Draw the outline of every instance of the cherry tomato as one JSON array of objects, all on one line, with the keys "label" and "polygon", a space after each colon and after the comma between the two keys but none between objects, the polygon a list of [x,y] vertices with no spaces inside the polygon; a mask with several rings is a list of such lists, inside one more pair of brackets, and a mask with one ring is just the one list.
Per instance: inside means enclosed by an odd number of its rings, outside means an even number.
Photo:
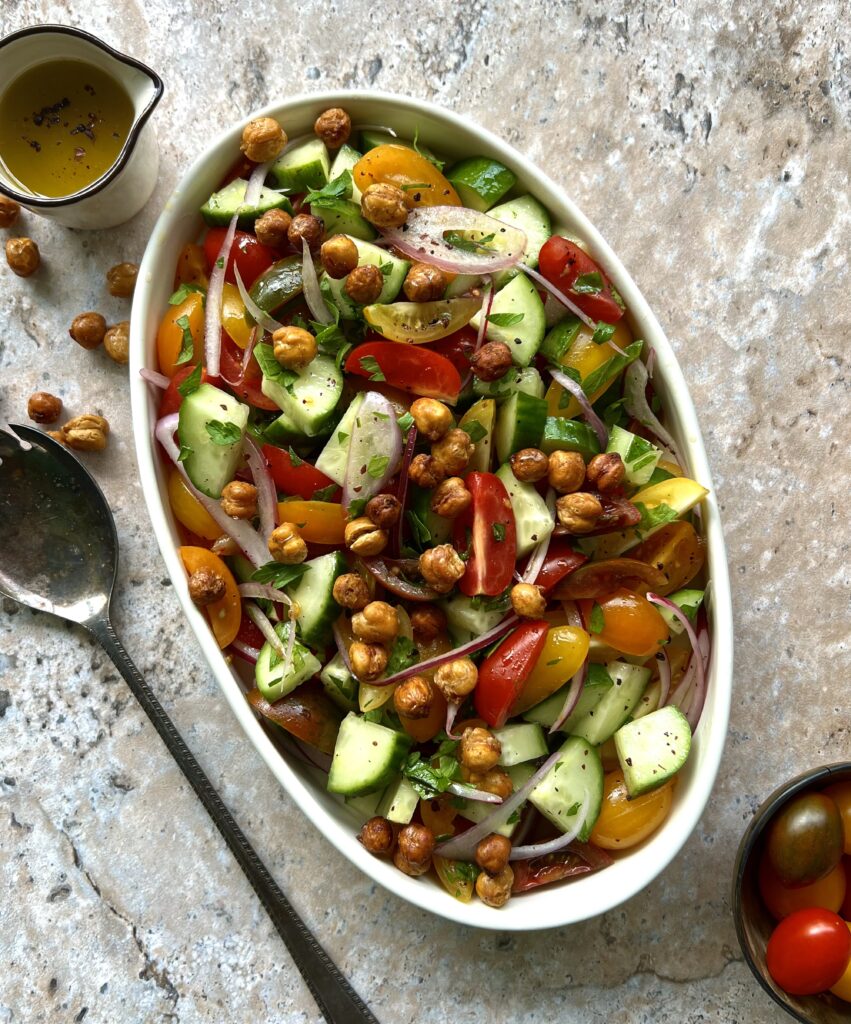
[{"label": "cherry tomato", "polygon": [[511,709],[512,716],[522,713],[545,699],[565,684],[578,670],[587,656],[590,638],[585,630],[569,625],[559,625],[549,629],[542,649],[537,661],[525,680],[518,697]]},{"label": "cherry tomato", "polygon": [[[259,242],[253,234],[236,230],[225,275],[225,281],[236,284],[234,266],[238,267],[241,277],[246,288],[250,288],[256,278],[275,262],[280,257],[277,252]],[[210,228],[204,240],[204,250],[208,268],[211,274],[215,265],[227,232],[227,228]]]},{"label": "cherry tomato", "polygon": [[253,329],[246,320],[246,307],[235,285],[225,282],[223,288],[221,312],[221,323],[225,330],[240,349],[245,349],[249,341]]},{"label": "cherry tomato", "polygon": [[576,600],[584,598],[595,598],[610,593],[620,587],[641,592],[645,594],[650,590],[656,591],[659,586],[664,586],[667,580],[658,569],[648,563],[629,558],[613,558],[586,564],[558,586],[553,596],[561,600]]},{"label": "cherry tomato", "polygon": [[807,885],[827,875],[839,863],[843,850],[842,822],[838,807],[830,797],[820,793],[806,793],[794,798],[776,815],[769,828],[766,847],[767,855],[774,871],[783,884],[788,886]]},{"label": "cherry tomato", "polygon": [[469,903],[472,899],[474,888],[474,880],[469,871],[469,865],[462,862],[448,859],[435,855],[433,861],[435,871],[440,881],[449,894],[463,903]]},{"label": "cherry tomato", "polygon": [[517,861],[511,865],[514,871],[513,892],[523,892],[567,878],[592,872],[594,868],[573,852],[563,850],[558,852],[530,860]]},{"label": "cherry tomato", "polygon": [[481,308],[482,299],[473,297],[456,297],[425,302],[397,302],[389,304],[379,303],[364,307],[363,315],[368,324],[382,337],[396,342],[408,344],[420,344],[436,341],[455,333],[469,322]]},{"label": "cherry tomato", "polygon": [[[306,501],[312,500],[316,491],[326,488],[335,482],[308,462],[301,460],[298,465],[294,465],[289,452],[268,444],[264,444],[262,450],[278,490],[290,495],[299,495]],[[338,493],[332,493],[329,498],[338,497]]]},{"label": "cherry tomato", "polygon": [[428,348],[448,358],[457,369],[462,378],[470,371],[470,358],[474,351],[477,338],[477,331],[467,325],[447,336],[429,343]]},{"label": "cherry tomato", "polygon": [[535,580],[535,584],[545,591],[549,591],[564,578],[576,570],[587,560],[587,556],[575,551],[570,540],[563,538],[553,538],[550,543],[546,558]]},{"label": "cherry tomato", "polygon": [[353,349],[346,360],[345,371],[368,379],[376,376],[376,367],[385,381],[392,386],[420,396],[436,398],[455,403],[461,388],[461,379],[457,369],[449,359],[433,351],[420,347],[381,340],[365,342]]},{"label": "cherry tomato", "polygon": [[[606,597],[600,597],[596,603],[603,612],[603,630],[597,635],[600,641],[623,653],[643,657],[657,653],[669,637],[669,629],[656,607],[639,595],[621,588]],[[589,624],[594,602],[584,600],[579,603],[585,622]]]},{"label": "cherry tomato", "polygon": [[627,791],[622,771],[617,769],[607,773],[604,780],[604,796],[600,814],[591,833],[590,841],[597,846],[610,850],[627,849],[638,844],[654,832],[663,822],[670,812],[676,779],[672,778],[659,788],[631,800]]},{"label": "cherry tomato", "polygon": [[[578,373],[582,382],[592,373],[608,362],[616,354],[609,344],[596,344],[593,340],[593,331],[583,324],[568,351],[561,359],[561,365]],[[582,410],[576,398],[565,392],[561,385],[554,381],[550,385],[545,396],[548,406],[548,415],[556,417],[575,418],[581,415]],[[632,333],[624,321],[616,325],[612,341],[624,350],[632,341]],[[593,403],[610,385],[612,380],[604,380],[599,387],[591,391],[588,397]]]},{"label": "cherry tomato", "polygon": [[458,810],[452,805],[452,799],[449,794],[444,794],[432,800],[421,799],[419,804],[420,816],[424,825],[432,830],[435,836],[452,835],[455,831],[454,820],[458,814]]},{"label": "cherry tomato", "polygon": [[239,399],[259,409],[267,411],[279,411],[278,406],[261,391],[262,376],[259,366],[252,354],[244,376],[242,369],[243,353],[223,329],[222,334],[220,364],[221,377],[226,387]]},{"label": "cherry tomato", "polygon": [[[177,369],[168,386],[163,393],[158,412],[158,419],[178,411],[183,400],[183,395],[179,392],[178,387],[197,367],[193,364],[188,364]],[[206,372],[202,370],[201,383],[206,382],[207,378]]]},{"label": "cherry tomato", "polygon": [[[441,692],[434,687],[432,704],[428,715],[421,719],[400,719],[404,730],[417,743],[425,743],[433,739],[443,728],[445,724],[447,707],[446,701]],[[421,650],[421,657],[425,658]]]},{"label": "cherry tomato", "polygon": [[353,168],[353,178],[361,192],[372,184],[387,182],[401,187],[415,184],[420,187],[406,190],[407,201],[412,207],[441,205],[460,206],[461,202],[454,188],[434,164],[411,148],[400,144],[390,143],[375,147],[367,152]]},{"label": "cherry tomato", "polygon": [[177,265],[174,285],[176,290],[181,284],[197,284],[206,288],[208,284],[207,269],[207,263],[204,250],[200,245],[189,243],[184,246],[179,255]]},{"label": "cherry tomato", "polygon": [[249,703],[257,712],[305,742],[325,753],[333,753],[342,713],[319,686],[307,682],[289,694],[270,704],[256,688],[245,695]]},{"label": "cherry tomato", "polygon": [[279,518],[283,521],[294,523],[306,542],[313,543],[342,546],[344,537],[345,518],[342,505],[324,501],[297,500],[278,503]]},{"label": "cherry tomato", "polygon": [[265,642],[265,637],[257,625],[248,616],[243,613],[236,639],[248,646],[259,650]]},{"label": "cherry tomato", "polygon": [[793,887],[784,886],[773,870],[768,857],[763,855],[759,865],[758,882],[761,896],[770,913],[779,921],[795,911],[812,907],[818,907],[838,913],[845,898],[847,885],[844,865],[840,863],[825,877],[807,886]]},{"label": "cherry tomato", "polygon": [[192,292],[176,306],[169,306],[160,323],[157,334],[157,352],[160,371],[171,378],[183,364],[177,364],[184,341],[184,325],[177,323],[180,319],[186,324],[191,336],[193,345],[193,353],[187,362],[197,363],[202,359],[204,332],[204,297],[198,292]]},{"label": "cherry tomato", "polygon": [[198,537],[212,541],[218,539],[224,532],[206,509],[191,492],[177,468],[173,466],[169,473],[168,486],[169,502],[177,520]]},{"label": "cherry tomato", "polygon": [[705,561],[705,546],[690,522],[679,520],[664,525],[650,537],[630,552],[630,558],[647,563],[657,569],[665,578],[665,583],[652,589],[663,596],[684,588],[700,571]]},{"label": "cherry tomato", "polygon": [[770,975],[779,987],[790,994],[799,995],[815,994],[829,989],[843,977],[851,957],[851,934],[845,921],[833,912],[819,908],[809,908],[794,912],[779,923],[770,937],[766,951],[766,962]]},{"label": "cherry tomato", "polygon": [[[851,964],[850,962],[842,976],[830,989],[832,993],[847,1002],[851,1002]],[[851,929],[851,922],[845,921],[850,931]]]},{"label": "cherry tomato", "polygon": [[512,580],[516,558],[516,528],[510,500],[506,488],[500,479],[493,474],[474,471],[466,475],[465,484],[472,496],[472,502],[467,511],[456,519],[453,538],[456,549],[467,554],[466,570],[458,585],[461,592],[468,596],[482,595],[496,596],[503,592]]},{"label": "cherry tomato", "polygon": [[474,693],[474,702],[477,713],[490,727],[499,728],[505,724],[511,709],[525,681],[534,668],[546,643],[549,625],[545,621],[523,622],[479,667],[478,681]]},{"label": "cherry tomato", "polygon": [[199,569],[208,569],[224,578],[226,590],[223,598],[206,606],[205,610],[209,618],[213,632],[220,647],[224,649],[233,641],[239,630],[242,614],[241,598],[234,577],[223,561],[211,551],[205,548],[190,546],[183,546],[178,549],[186,571],[190,576]]},{"label": "cherry tomato", "polygon": [[851,855],[851,782],[840,782],[823,789],[823,794],[830,797],[836,804],[840,813],[843,829],[843,852]]},{"label": "cherry tomato", "polygon": [[[591,257],[576,245],[562,236],[554,235],[545,242],[539,253],[539,267],[543,276],[572,299],[579,308],[591,318],[614,324],[622,318],[624,312],[613,297],[610,283],[605,273]],[[592,293],[573,290],[577,284],[593,287],[599,285],[599,291]]]}]

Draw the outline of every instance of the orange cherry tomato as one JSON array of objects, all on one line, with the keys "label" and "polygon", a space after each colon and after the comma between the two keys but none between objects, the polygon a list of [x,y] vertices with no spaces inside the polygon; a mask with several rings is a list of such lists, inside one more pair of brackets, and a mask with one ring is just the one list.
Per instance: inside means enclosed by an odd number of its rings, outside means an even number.
[{"label": "orange cherry tomato", "polygon": [[222,530],[204,507],[191,492],[177,469],[173,467],[170,472],[168,482],[168,491],[170,504],[176,518],[180,523],[197,536],[210,541],[216,540],[223,534]]},{"label": "orange cherry tomato", "polygon": [[206,288],[208,284],[207,269],[207,263],[203,247],[193,243],[189,243],[184,246],[179,255],[177,263],[175,279],[175,289],[182,284],[197,284]]},{"label": "orange cherry tomato", "polygon": [[342,545],[344,537],[345,518],[342,505],[330,502],[298,500],[278,503],[278,510],[281,521],[294,523],[306,542],[329,545]]},{"label": "orange cherry tomato", "polygon": [[402,718],[401,721],[404,731],[418,743],[424,743],[433,739],[443,728],[445,724],[447,706],[446,701],[441,692],[435,689],[432,703],[429,715],[421,719],[412,720]]},{"label": "orange cherry tomato", "polygon": [[656,592],[664,596],[683,588],[701,571],[705,560],[705,546],[690,522],[679,520],[665,525],[630,552],[629,557],[653,566],[667,578],[664,586],[656,587]]},{"label": "orange cherry tomato", "polygon": [[200,362],[203,352],[204,318],[203,296],[197,292],[192,292],[178,305],[169,307],[160,324],[157,335],[157,351],[160,371],[171,378],[179,368],[177,361],[180,355],[184,336],[184,327],[177,322],[186,316],[193,343],[194,353],[191,359],[185,362]]},{"label": "orange cherry tomato", "polygon": [[638,844],[654,832],[666,818],[670,811],[676,779],[672,778],[659,788],[632,799],[628,795],[622,771],[618,769],[605,774],[604,795],[601,811],[590,836],[591,843],[604,849],[615,850],[627,849]]},{"label": "orange cherry tomato", "polygon": [[239,348],[244,350],[248,344],[253,329],[246,320],[246,308],[236,285],[225,281],[223,288],[221,315],[221,323],[227,333]]},{"label": "orange cherry tomato", "polygon": [[223,561],[211,551],[205,548],[190,546],[183,546],[178,549],[186,571],[190,575],[200,569],[207,569],[217,573],[225,580],[226,591],[224,597],[205,607],[212,629],[220,648],[224,649],[234,640],[239,630],[242,615],[240,594],[233,576]]},{"label": "orange cherry tomato", "polygon": [[847,888],[845,866],[841,862],[826,876],[809,885],[797,887],[785,887],[774,871],[767,856],[763,855],[758,872],[758,883],[761,896],[767,908],[775,919],[780,920],[799,910],[811,907],[818,907],[835,912],[839,911],[845,899]]},{"label": "orange cherry tomato", "polygon": [[839,810],[842,822],[844,846],[844,854],[851,854],[851,782],[840,782],[825,788],[822,792],[833,799]]},{"label": "orange cherry tomato", "polygon": [[[562,365],[578,372],[583,381],[593,372],[610,360],[616,354],[609,344],[597,344],[593,342],[593,330],[583,325],[579,330],[575,339],[561,361]],[[548,415],[557,417],[576,418],[581,414],[581,407],[575,397],[566,395],[561,385],[553,381],[550,385],[545,396],[548,404]],[[615,327],[612,340],[620,349],[625,349],[633,340],[632,331],[622,319]],[[610,380],[605,382],[588,397],[593,402],[610,386]]]},{"label": "orange cherry tomato", "polygon": [[387,182],[401,187],[415,185],[420,187],[405,190],[409,206],[430,206],[441,205],[462,206],[461,202],[454,188],[434,164],[407,146],[392,143],[378,146],[370,150],[358,161],[353,170],[354,181],[362,192],[372,184]]},{"label": "orange cherry tomato", "polygon": [[421,799],[419,804],[420,814],[423,824],[432,830],[436,837],[455,834],[454,820],[459,812],[452,804],[450,794],[443,794],[439,797],[432,800]]},{"label": "orange cherry tomato", "polygon": [[[622,653],[647,658],[658,651],[669,639],[669,628],[656,608],[644,597],[622,588],[596,602],[602,610],[604,626],[596,639]],[[583,600],[580,604],[586,622],[589,622],[593,609],[593,602]]]}]

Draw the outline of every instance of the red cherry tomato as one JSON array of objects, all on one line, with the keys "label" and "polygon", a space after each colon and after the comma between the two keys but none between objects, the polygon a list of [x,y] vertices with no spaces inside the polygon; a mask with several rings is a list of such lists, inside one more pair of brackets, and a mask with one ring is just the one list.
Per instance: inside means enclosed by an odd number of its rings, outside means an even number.
[{"label": "red cherry tomato", "polygon": [[487,724],[495,728],[503,726],[522,686],[537,662],[545,644],[550,624],[545,621],[523,622],[480,666],[476,688],[474,692],[474,702],[477,713]]},{"label": "red cherry tomato", "polygon": [[253,354],[243,377],[242,365],[244,354],[223,329],[222,334],[220,365],[221,378],[211,382],[224,387],[230,391],[240,400],[256,408],[267,411],[280,411],[275,403],[261,391],[262,374]]},{"label": "red cherry tomato", "polygon": [[429,343],[428,348],[444,356],[450,360],[463,378],[470,370],[470,358],[474,351],[478,332],[469,326],[465,326],[444,338]]},{"label": "red cherry tomato", "polygon": [[404,391],[421,396],[436,398],[451,402],[455,401],[461,388],[461,379],[457,369],[448,358],[423,347],[388,341],[368,341],[354,348],[346,360],[345,371],[368,379],[376,375],[376,366],[387,383]]},{"label": "red cherry tomato", "polygon": [[[224,280],[235,284],[234,265],[238,267],[241,276],[246,288],[250,288],[256,278],[281,257],[276,251],[260,243],[253,234],[236,230]],[[227,232],[227,228],[210,228],[204,240],[204,251],[210,273],[212,273]]]},{"label": "red cherry tomato", "polygon": [[567,878],[592,872],[594,868],[585,862],[577,854],[567,851],[558,852],[529,860],[513,862],[514,878],[512,888],[512,892],[523,892]]},{"label": "red cherry tomato", "polygon": [[[336,486],[332,480],[308,462],[302,460],[299,465],[294,465],[289,452],[266,443],[262,449],[277,489],[289,495],[298,495],[306,501],[312,500],[315,492],[331,485]],[[339,489],[323,500],[333,502],[337,500]]]},{"label": "red cherry tomato", "polygon": [[[576,245],[562,236],[554,235],[545,242],[539,253],[539,268],[544,277],[571,298],[580,309],[591,318],[615,324],[623,315],[623,311],[613,297],[609,280],[595,261]],[[583,278],[585,283],[592,286],[598,282],[586,279],[586,275],[599,275],[600,290],[595,293],[573,291],[578,278]]]},{"label": "red cherry tomato", "polygon": [[243,613],[236,639],[249,647],[261,649],[265,642],[265,638],[262,632],[252,620],[246,616],[244,612]]},{"label": "red cherry tomato", "polygon": [[482,595],[496,596],[503,592],[511,582],[516,560],[516,526],[509,496],[501,480],[492,473],[470,472],[464,481],[473,499],[467,511],[456,519],[453,540],[458,552],[467,552],[467,565],[465,573],[458,585],[461,592],[468,596]]},{"label": "red cherry tomato", "polygon": [[851,958],[851,934],[844,920],[829,910],[818,908],[809,908],[794,912],[779,923],[769,939],[766,952],[766,962],[770,975],[780,988],[793,995],[814,994],[829,989],[842,977]]},{"label": "red cherry tomato", "polygon": [[[178,369],[163,394],[158,413],[158,419],[178,411],[184,396],[179,392],[178,387],[195,369],[195,365],[187,365]],[[201,383],[205,383],[207,379],[206,371],[202,370]]]},{"label": "red cherry tomato", "polygon": [[575,551],[568,539],[559,537],[552,539],[544,562],[534,582],[546,591],[550,590],[564,578],[577,569],[587,560],[587,556]]}]

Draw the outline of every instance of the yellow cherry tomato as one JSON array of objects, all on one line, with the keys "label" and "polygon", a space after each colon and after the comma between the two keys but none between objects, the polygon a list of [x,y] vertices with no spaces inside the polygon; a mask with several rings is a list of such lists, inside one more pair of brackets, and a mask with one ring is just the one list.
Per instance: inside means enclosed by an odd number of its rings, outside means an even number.
[{"label": "yellow cherry tomato", "polygon": [[345,518],[342,505],[330,502],[297,500],[278,503],[279,518],[283,521],[295,523],[306,542],[329,545],[342,545],[344,537]]},{"label": "yellow cherry tomato", "polygon": [[785,887],[774,871],[768,858],[764,853],[758,868],[758,883],[760,894],[768,910],[778,921],[799,910],[816,907],[839,913],[845,898],[847,886],[845,867],[841,860],[826,876],[808,885],[797,887]]},{"label": "yellow cherry tomato", "polygon": [[409,147],[393,143],[378,146],[368,151],[358,162],[353,169],[354,182],[362,193],[371,184],[388,182],[402,188],[413,185],[418,187],[404,189],[410,206],[430,206],[441,205],[462,206],[461,202],[454,188],[434,164]]},{"label": "yellow cherry tomato", "polygon": [[206,569],[216,573],[224,579],[226,590],[223,598],[206,606],[205,610],[209,618],[213,632],[220,647],[224,649],[235,639],[240,626],[242,613],[241,600],[237,585],[232,574],[221,558],[208,549],[194,546],[183,546],[178,549],[186,571],[189,576],[200,569]]},{"label": "yellow cherry tomato", "polygon": [[433,863],[437,876],[449,894],[463,903],[469,903],[472,899],[474,888],[474,882],[470,876],[469,865],[463,862],[443,858],[439,856],[433,856]]},{"label": "yellow cherry tomato", "polygon": [[458,810],[452,805],[452,798],[450,794],[446,793],[432,800],[421,799],[419,804],[420,816],[424,825],[432,830],[434,836],[451,835],[455,832],[454,818],[458,815]]},{"label": "yellow cherry tomato", "polygon": [[563,625],[549,629],[540,655],[530,674],[525,681],[511,712],[512,716],[522,712],[541,702],[565,684],[578,671],[588,652],[590,636],[585,630],[573,626]]},{"label": "yellow cherry tomato", "polygon": [[705,559],[705,548],[700,538],[692,525],[685,521],[680,520],[666,524],[631,552],[631,557],[655,567],[667,578],[664,586],[654,588],[656,592],[664,596],[684,588],[702,569]]},{"label": "yellow cherry tomato", "polygon": [[251,336],[252,328],[246,321],[246,309],[237,286],[226,281],[223,287],[221,314],[222,325],[229,336],[241,349],[245,349]]},{"label": "yellow cherry tomato", "polygon": [[175,288],[182,284],[197,284],[205,288],[208,284],[206,257],[202,246],[193,243],[189,243],[184,246],[179,255],[177,263],[175,279]]},{"label": "yellow cherry tomato", "polygon": [[[624,588],[619,588],[607,597],[599,599],[596,603],[602,611],[603,628],[595,637],[601,642],[622,653],[645,658],[658,652],[669,639],[669,628],[657,608],[645,598]],[[581,601],[580,605],[586,618],[593,615],[593,601]]]},{"label": "yellow cherry tomato", "polygon": [[606,774],[604,781],[604,796],[600,814],[591,833],[590,842],[599,847],[610,850],[626,849],[636,845],[653,833],[666,818],[670,810],[676,778],[672,778],[657,789],[630,800],[628,795],[622,771],[617,769]]},{"label": "yellow cherry tomato", "polygon": [[377,304],[366,306],[363,310],[364,319],[380,334],[387,339],[404,343],[426,343],[446,337],[468,324],[482,306],[481,298],[458,297],[427,302],[395,302],[391,304]]},{"label": "yellow cherry tomato", "polygon": [[157,335],[157,350],[160,371],[167,376],[173,377],[179,367],[176,362],[180,356],[184,338],[184,326],[177,322],[185,317],[193,343],[193,357],[183,362],[200,363],[203,350],[204,318],[203,297],[199,292],[192,292],[178,305],[169,308],[161,321]]},{"label": "yellow cherry tomato", "polygon": [[[851,1002],[851,961],[842,976],[830,990],[834,995],[847,1002]],[[845,921],[850,931],[851,929],[851,922]]]},{"label": "yellow cherry tomato", "polygon": [[191,532],[198,536],[211,541],[218,539],[223,534],[222,530],[204,507],[191,492],[177,469],[172,467],[169,475],[168,484],[168,491],[170,504],[176,519]]},{"label": "yellow cherry tomato", "polygon": [[[647,486],[631,496],[630,500],[636,504],[642,504],[649,511],[664,505],[676,512],[678,516],[682,516],[701,501],[708,493],[707,489],[697,482],[685,477],[678,477]],[[655,526],[643,531],[640,537],[635,529],[613,532],[599,537],[595,549],[595,558],[603,559],[617,556],[661,530],[663,526]]]},{"label": "yellow cherry tomato", "polygon": [[[591,373],[617,355],[613,348],[607,344],[595,344],[592,339],[593,331],[584,325],[580,328],[572,345],[561,361],[562,365],[576,370],[583,381]],[[569,400],[564,406],[560,405],[565,389],[553,381],[547,391],[548,415],[567,418],[574,418],[580,415],[582,410],[575,397],[568,395]],[[612,339],[621,349],[625,349],[633,340],[632,331],[622,319],[615,327]],[[611,382],[610,381],[589,395],[589,399],[593,402],[604,392]]]}]

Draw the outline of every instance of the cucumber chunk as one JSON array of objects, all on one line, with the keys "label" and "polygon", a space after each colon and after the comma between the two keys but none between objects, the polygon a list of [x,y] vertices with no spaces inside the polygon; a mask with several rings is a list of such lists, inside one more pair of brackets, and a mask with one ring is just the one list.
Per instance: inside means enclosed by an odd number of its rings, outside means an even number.
[{"label": "cucumber chunk", "polygon": [[325,446],[317,458],[314,466],[340,486],[344,483],[347,469],[349,446],[349,442],[357,414],[362,404],[364,396],[362,392],[354,398],[337,424]]},{"label": "cucumber chunk", "polygon": [[[668,595],[668,599],[678,606],[692,622],[696,619],[697,612],[705,596],[705,591],[693,589],[684,589]],[[669,609],[662,606],[656,607],[665,620],[672,632],[678,635],[682,634],[685,628],[675,614]]]},{"label": "cucumber chunk", "polygon": [[[552,223],[550,215],[544,206],[531,196],[526,195],[492,208],[488,215],[523,230],[528,238],[522,262],[533,268],[537,268],[540,249],[552,233]],[[500,289],[521,272],[514,267],[494,274],[494,286]]]},{"label": "cucumber chunk", "polygon": [[340,198],[333,200],[325,200],[322,204],[312,208],[312,213],[323,221],[325,227],[326,235],[330,237],[336,234],[346,234],[354,238],[370,241],[376,237],[377,233],[371,224],[362,216],[359,204],[345,199]]},{"label": "cucumber chunk", "polygon": [[568,353],[576,338],[582,325],[579,319],[571,316],[555,325],[546,335],[540,349],[540,353],[552,362],[560,365],[564,356]]},{"label": "cucumber chunk", "polygon": [[408,779],[403,776],[388,786],[383,795],[376,813],[394,823],[401,825],[409,824],[419,803],[419,796]]},{"label": "cucumber chunk", "polygon": [[414,150],[424,157],[432,162],[438,160],[433,151],[418,141],[415,147],[412,140],[399,138],[381,130],[363,129],[361,133],[361,144],[364,152],[382,145],[390,144],[403,146]]},{"label": "cucumber chunk", "polygon": [[691,746],[691,727],[679,708],[669,705],[625,725],[615,733],[614,740],[619,762],[623,771],[628,794],[632,799],[660,786],[678,771],[685,763],[689,755]]},{"label": "cucumber chunk", "polygon": [[[219,498],[225,485],[233,479],[242,454],[242,448],[249,412],[248,407],[220,389],[205,383],[184,398],[179,410],[178,427],[178,439],[182,450],[189,453],[182,461],[187,474],[194,485],[203,493],[213,498]],[[225,440],[232,435],[233,440]]]},{"label": "cucumber chunk", "polygon": [[320,673],[320,679],[326,692],[333,701],[344,710],[351,711],[357,709],[358,682],[350,673],[339,651],[325,666]]},{"label": "cucumber chunk", "polygon": [[369,722],[351,711],[342,721],[337,738],[327,784],[328,791],[346,796],[360,796],[380,789],[387,785],[402,768],[410,747],[410,740],[407,735],[376,723]]},{"label": "cucumber chunk", "polygon": [[289,213],[293,213],[290,201],[286,196],[265,187],[261,188],[260,195],[256,203],[243,209],[243,203],[248,184],[245,179],[236,179],[218,191],[213,193],[201,208],[201,216],[209,226],[228,226],[234,214],[238,213],[237,226],[240,230],[252,230],[257,219],[271,209],[284,209]]},{"label": "cucumber chunk", "polygon": [[547,419],[547,402],[519,391],[511,395],[500,408],[495,433],[495,441],[498,460],[503,463],[508,460],[513,453],[524,448],[539,447]]},{"label": "cucumber chunk", "polygon": [[608,662],[605,667],[613,683],[604,694],[601,700],[582,717],[570,723],[569,733],[580,737],[595,745],[600,745],[612,736],[626,721],[639,702],[650,678],[650,670],[644,667],[633,665],[617,660]]},{"label": "cucumber chunk", "polygon": [[384,791],[380,789],[376,791],[360,796],[347,796],[344,800],[346,807],[350,810],[361,825],[371,818],[377,815],[379,806],[384,795]]},{"label": "cucumber chunk", "polygon": [[295,424],[290,416],[283,412],[263,429],[263,441],[281,447],[285,447],[294,442],[305,441],[306,435]]},{"label": "cucumber chunk", "polygon": [[[545,335],[546,328],[543,303],[533,282],[524,275],[518,275],[494,296],[490,317],[523,317],[518,322],[501,326],[492,319],[488,321],[486,335],[487,341],[502,341],[509,347],[514,363],[522,367],[528,366],[540,347]],[[480,310],[470,321],[472,328],[478,329],[485,310]]]},{"label": "cucumber chunk", "polygon": [[516,182],[516,176],[504,165],[494,159],[483,157],[470,157],[459,162],[446,172],[446,177],[454,187],[464,205],[479,212],[486,212],[509,192]]},{"label": "cucumber chunk", "polygon": [[[494,805],[486,803],[458,798],[459,812],[462,817],[474,823],[478,823],[493,813]],[[511,779],[514,791],[522,787],[534,773],[535,769],[533,765],[526,762],[508,767],[507,772]],[[523,804],[509,819],[505,824],[496,830],[497,834],[503,835],[510,838],[519,823]]]},{"label": "cucumber chunk", "polygon": [[346,559],[340,551],[334,551],[320,556],[305,563],[307,571],[299,580],[288,588],[289,597],[299,605],[298,623],[301,635],[305,643],[312,647],[323,648],[329,641],[333,624],[341,611],[333,597],[333,585],[337,578],[347,571]]},{"label": "cucumber chunk", "polygon": [[494,628],[505,616],[507,609],[503,603],[479,596],[469,597],[460,593],[441,603],[446,616],[449,628],[454,633],[469,634],[479,636]]},{"label": "cucumber chunk", "polygon": [[499,403],[504,401],[516,392],[521,392],[536,398],[543,398],[545,391],[543,382],[539,371],[532,366],[509,370],[502,378],[496,381],[484,381],[474,376],[473,381],[473,394],[488,398],[493,398]]},{"label": "cucumber chunk", "polygon": [[263,394],[274,401],[295,427],[309,437],[321,435],[327,428],[342,394],[343,378],[333,359],[318,354],[306,367],[291,371],[282,371],[273,354],[272,346],[261,344],[255,347],[255,355],[263,372],[261,387]]},{"label": "cucumber chunk", "polygon": [[581,841],[587,841],[600,811],[603,796],[604,780],[601,758],[596,748],[583,739],[571,735],[562,746],[560,759],[531,792],[530,801],[544,816],[563,832],[571,831],[577,823],[576,818],[587,798],[588,806],[583,826],[577,838]]},{"label": "cucumber chunk", "polygon": [[496,404],[494,400],[486,398],[482,398],[469,407],[459,422],[459,426],[463,429],[474,430],[478,436],[483,429],[484,433],[475,440],[475,449],[469,461],[466,472],[475,471],[488,471],[490,466],[490,460],[493,443],[494,426],[496,418]]},{"label": "cucumber chunk", "polygon": [[499,764],[506,767],[548,756],[548,749],[542,728],[539,724],[525,722],[509,724],[500,729],[493,730],[493,734],[499,741],[502,747]]},{"label": "cucumber chunk", "polygon": [[524,483],[517,480],[512,471],[510,465],[504,464],[496,473],[508,492],[515,520],[516,534],[516,551],[518,559],[527,554],[554,529],[554,520],[544,500],[531,483]]},{"label": "cucumber chunk", "polygon": [[304,192],[310,189],[318,190],[329,181],[330,161],[326,145],[319,139],[312,139],[285,152],[271,167],[270,175],[278,187],[295,192]]},{"label": "cucumber chunk", "polygon": [[[331,165],[329,176],[331,182],[347,170],[352,173],[355,166],[360,159],[362,154],[348,144],[344,144],[338,151]],[[362,193],[355,182],[353,176],[351,200],[359,205]]]},{"label": "cucumber chunk", "polygon": [[[298,641],[294,643],[291,665],[288,672],[284,674],[284,662],[267,641],[261,649],[255,667],[255,683],[266,700],[273,702],[288,694],[320,670],[321,664],[308,648]],[[288,621],[275,624],[274,628],[281,641],[286,644],[290,629],[295,627]]]},{"label": "cucumber chunk", "polygon": [[661,450],[650,442],[614,424],[611,430],[607,452],[620,454],[624,465],[626,479],[635,486],[642,486],[647,484],[663,454]]},{"label": "cucumber chunk", "polygon": [[557,450],[574,451],[579,452],[587,462],[600,451],[599,442],[593,430],[585,422],[559,417],[547,417],[541,442],[541,448],[547,455]]},{"label": "cucumber chunk", "polygon": [[[382,290],[375,304],[389,304],[398,295],[410,266],[409,261],[400,259],[385,250],[362,239],[349,235],[358,250],[358,266],[370,264],[381,268],[385,279]],[[330,299],[338,309],[342,319],[360,319],[362,307],[353,302],[348,296],[344,289],[345,279],[335,279],[323,274],[323,287],[328,289]]]},{"label": "cucumber chunk", "polygon": [[[571,714],[561,726],[559,731],[570,734],[574,725],[599,703],[612,686],[612,680],[608,680],[588,681],[582,689],[576,706]],[[525,721],[537,723],[548,729],[552,727],[562,710],[567,694],[567,685],[521,715]]]}]

